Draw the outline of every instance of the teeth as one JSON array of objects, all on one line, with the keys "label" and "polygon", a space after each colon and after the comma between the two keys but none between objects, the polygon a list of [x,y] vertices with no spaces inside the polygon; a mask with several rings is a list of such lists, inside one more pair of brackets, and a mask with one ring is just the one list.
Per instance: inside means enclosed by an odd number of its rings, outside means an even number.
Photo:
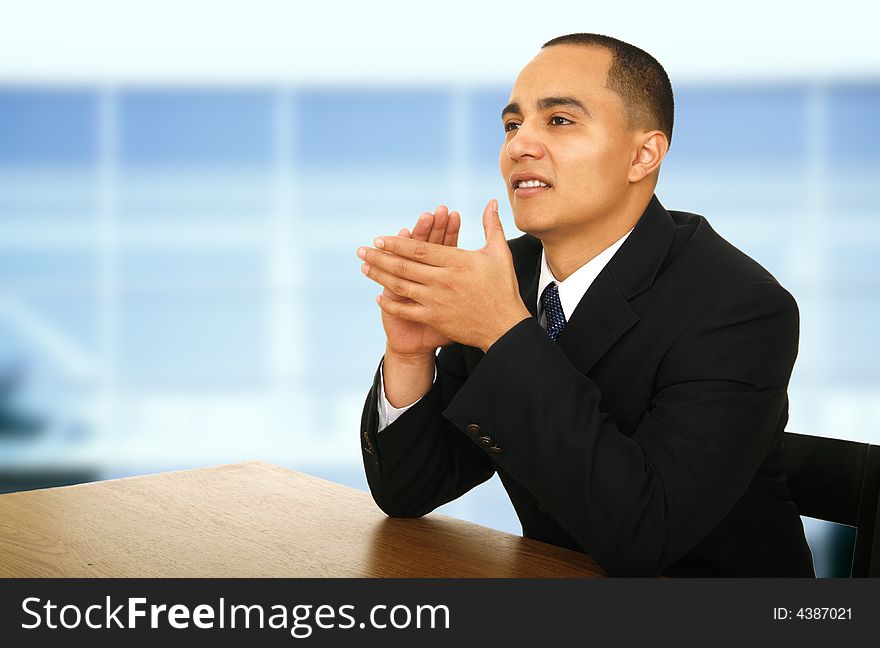
[{"label": "teeth", "polygon": [[538,180],[528,180],[526,181],[520,181],[516,187],[520,188],[547,187],[547,184]]}]

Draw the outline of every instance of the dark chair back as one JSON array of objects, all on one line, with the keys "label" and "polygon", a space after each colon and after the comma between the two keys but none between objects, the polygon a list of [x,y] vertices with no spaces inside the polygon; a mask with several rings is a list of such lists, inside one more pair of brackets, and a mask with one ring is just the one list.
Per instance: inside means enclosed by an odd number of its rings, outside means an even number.
[{"label": "dark chair back", "polygon": [[851,571],[851,577],[880,576],[880,529],[877,524],[880,489],[880,446],[845,440],[811,436],[786,432],[783,441],[783,450],[788,469],[788,478],[792,501],[796,503],[802,515],[814,518],[856,527],[856,538]]}]

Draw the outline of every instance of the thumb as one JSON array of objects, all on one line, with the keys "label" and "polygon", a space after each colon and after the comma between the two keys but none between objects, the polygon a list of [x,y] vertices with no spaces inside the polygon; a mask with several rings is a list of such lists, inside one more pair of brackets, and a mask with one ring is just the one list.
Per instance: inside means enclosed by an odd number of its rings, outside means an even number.
[{"label": "thumb", "polygon": [[483,215],[483,224],[486,242],[485,248],[490,249],[497,246],[502,246],[507,249],[506,239],[498,211],[498,201],[494,199],[489,201],[486,206]]}]

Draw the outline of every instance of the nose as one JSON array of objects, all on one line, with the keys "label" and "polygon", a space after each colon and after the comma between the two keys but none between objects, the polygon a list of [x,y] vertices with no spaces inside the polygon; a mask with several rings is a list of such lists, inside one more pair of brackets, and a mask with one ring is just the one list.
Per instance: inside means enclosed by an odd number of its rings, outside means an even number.
[{"label": "nose", "polygon": [[508,140],[505,146],[508,157],[513,160],[519,160],[526,157],[539,158],[543,156],[544,148],[542,143],[535,129],[524,122],[515,130]]}]

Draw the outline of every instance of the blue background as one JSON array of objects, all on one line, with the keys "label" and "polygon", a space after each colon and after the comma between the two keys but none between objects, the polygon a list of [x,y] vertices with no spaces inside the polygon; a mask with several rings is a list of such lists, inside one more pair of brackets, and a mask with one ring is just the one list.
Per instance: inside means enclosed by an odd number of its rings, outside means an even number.
[{"label": "blue background", "polygon": [[[500,197],[508,237],[515,234],[496,164],[502,137],[499,116],[509,88],[487,84],[310,87],[306,84],[253,86],[20,86],[0,85],[0,386],[0,406],[18,418],[0,437],[0,488],[104,478],[259,458],[365,489],[358,439],[360,409],[384,346],[372,285],[361,278],[354,248],[413,223],[418,215],[444,201],[464,214],[463,246],[481,246],[480,213],[488,198]],[[877,218],[880,83],[795,82],[779,83],[732,82],[677,85],[676,130],[657,193],[667,208],[703,213],[718,231],[770,269],[798,300],[802,317],[801,349],[791,388],[791,431],[880,443],[880,348],[875,341],[880,305],[880,222]],[[522,531],[497,478],[441,510],[515,533]],[[850,542],[852,536],[808,521],[817,567],[825,576],[836,573],[834,536]]]}]

